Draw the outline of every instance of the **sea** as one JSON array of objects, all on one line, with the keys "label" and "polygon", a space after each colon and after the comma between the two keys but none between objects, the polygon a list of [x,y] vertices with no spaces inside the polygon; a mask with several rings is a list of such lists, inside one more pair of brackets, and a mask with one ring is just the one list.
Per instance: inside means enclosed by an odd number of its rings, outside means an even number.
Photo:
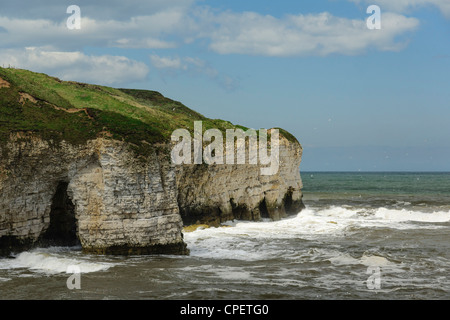
[{"label": "sea", "polygon": [[106,256],[81,253],[81,247],[61,247],[37,248],[0,259],[0,300],[236,300],[450,300],[450,173],[336,172],[302,172],[305,209],[296,214],[278,221],[265,220],[260,222],[228,221],[222,227],[199,228],[192,232],[184,232],[184,238],[190,250],[190,256],[157,255],[153,256]]}]

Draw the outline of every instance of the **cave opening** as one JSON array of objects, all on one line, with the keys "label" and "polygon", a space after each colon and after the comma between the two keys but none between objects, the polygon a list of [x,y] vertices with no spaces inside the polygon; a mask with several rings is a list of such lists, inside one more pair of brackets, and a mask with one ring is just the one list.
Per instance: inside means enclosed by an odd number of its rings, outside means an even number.
[{"label": "cave opening", "polygon": [[41,239],[41,244],[45,246],[75,246],[80,244],[77,234],[77,220],[75,216],[75,207],[72,202],[67,193],[68,183],[61,181],[58,185],[52,200],[50,215],[50,223],[48,228],[42,236]]},{"label": "cave opening", "polygon": [[260,202],[259,207],[259,209],[261,218],[270,218],[270,215],[267,207],[266,198],[265,198]]},{"label": "cave opening", "polygon": [[285,195],[284,202],[285,211],[288,213],[289,213],[294,209],[293,206],[293,190],[290,186]]}]

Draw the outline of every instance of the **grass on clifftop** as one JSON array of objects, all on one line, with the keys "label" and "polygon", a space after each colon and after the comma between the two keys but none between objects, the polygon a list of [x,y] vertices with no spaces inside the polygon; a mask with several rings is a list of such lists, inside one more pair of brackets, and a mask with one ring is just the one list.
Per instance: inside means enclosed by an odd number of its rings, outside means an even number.
[{"label": "grass on clifftop", "polygon": [[[203,129],[216,128],[223,131],[227,129],[240,128],[247,129],[241,126],[236,126],[227,121],[207,118],[178,102],[165,97],[156,91],[121,89],[68,81],[64,81],[42,74],[20,69],[0,68],[0,144],[6,142],[12,132],[30,131],[38,134],[45,139],[52,140],[56,142],[63,140],[73,144],[80,144],[106,133],[113,138],[119,140],[124,140],[133,144],[138,152],[144,155],[148,152],[149,144],[168,142],[173,131],[179,128],[185,128],[193,132],[194,121],[203,121]],[[296,138],[284,131],[279,131],[291,141]]]}]

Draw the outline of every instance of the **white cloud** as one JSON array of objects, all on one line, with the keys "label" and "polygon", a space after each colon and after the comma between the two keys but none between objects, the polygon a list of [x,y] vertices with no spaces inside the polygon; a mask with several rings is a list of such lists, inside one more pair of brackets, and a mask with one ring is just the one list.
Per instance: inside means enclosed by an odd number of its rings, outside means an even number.
[{"label": "white cloud", "polygon": [[[279,57],[298,56],[324,56],[332,54],[354,55],[363,53],[371,49],[386,51],[402,50],[408,42],[406,36],[418,26],[419,20],[398,14],[403,9],[431,3],[450,14],[450,0],[347,0],[355,2],[379,3],[382,8],[382,30],[368,30],[364,17],[359,20],[336,17],[329,13],[289,15],[278,18],[253,12],[242,12],[224,11],[206,6],[197,5],[201,0],[156,0],[152,1],[132,0],[125,3],[119,0],[97,1],[80,0],[76,3],[81,7],[81,30],[68,30],[66,20],[70,15],[66,13],[67,6],[59,0],[49,0],[44,7],[36,1],[26,5],[27,10],[22,9],[19,1],[9,1],[0,10],[0,64],[8,64],[57,76],[63,79],[111,85],[144,80],[149,72],[149,67],[144,63],[120,56],[106,55],[87,55],[82,52],[84,47],[107,48],[119,48],[172,49],[187,45],[200,45],[220,54],[237,54]],[[181,74],[205,77],[214,81],[228,90],[236,89],[239,85],[237,80],[219,71],[204,60],[193,57],[162,56],[154,54],[150,56],[150,64],[163,75],[176,76]],[[392,13],[385,11],[385,7],[398,12]]]},{"label": "white cloud", "polygon": [[280,19],[268,15],[264,16],[256,13],[247,12],[243,13],[224,13],[217,16],[216,22],[219,26],[209,36],[211,40],[210,49],[222,54],[243,54],[273,56],[290,56],[319,55],[323,56],[335,53],[347,55],[361,54],[371,47],[382,51],[394,51],[403,48],[405,42],[398,42],[397,38],[414,29],[418,26],[419,20],[392,13],[384,13],[382,17],[382,30],[368,30],[365,20],[358,20],[336,17],[328,13],[301,15],[290,15]]},{"label": "white cloud", "polygon": [[151,38],[138,39],[128,38],[124,38],[116,40],[110,42],[110,46],[114,47],[123,48],[131,48],[129,49],[143,48],[150,49],[148,48],[157,49],[169,49],[176,48],[177,44],[173,42],[164,41],[159,39]]},{"label": "white cloud", "polygon": [[175,76],[181,74],[185,74],[193,76],[205,76],[219,84],[222,87],[227,90],[235,90],[239,85],[238,81],[229,76],[222,73],[212,67],[205,61],[198,58],[188,57],[161,57],[155,54],[154,54],[149,57],[152,65],[159,70],[165,75]]},{"label": "white cloud", "polygon": [[151,55],[150,58],[152,65],[158,69],[181,69],[185,68],[186,70],[187,66],[185,65],[183,66],[180,58],[162,57],[161,57],[157,55]]},{"label": "white cloud", "polygon": [[376,4],[380,6],[382,10],[386,10],[393,11],[399,13],[406,13],[411,10],[416,9],[427,6],[433,6],[437,7],[446,18],[450,18],[450,0],[348,0],[356,3],[360,3],[362,2],[366,4]]},{"label": "white cloud", "polygon": [[33,71],[46,73],[60,78],[63,80],[71,80],[98,84],[109,85],[125,84],[131,82],[145,80],[149,72],[148,66],[144,63],[132,60],[122,56],[100,55],[101,56],[89,55],[79,52],[64,52],[50,51],[40,48],[29,47],[24,49],[12,49],[0,50],[0,65],[11,65],[18,68],[28,69]]},{"label": "white cloud", "polygon": [[[180,1],[172,0],[174,7],[162,7],[159,11],[150,12],[143,11],[142,15],[133,15],[129,19],[113,20],[98,20],[82,14],[87,10],[82,8],[81,30],[68,30],[64,20],[57,21],[46,19],[35,20],[28,18],[13,18],[0,16],[0,28],[8,32],[3,32],[0,47],[15,48],[30,46],[51,48],[55,51],[78,51],[85,46],[131,48],[171,49],[201,39],[215,52],[223,54],[242,54],[272,56],[292,56],[340,54],[359,54],[370,48],[381,50],[399,50],[405,44],[397,38],[417,28],[418,20],[395,13],[382,12],[383,28],[376,31],[367,29],[364,18],[359,20],[336,17],[329,13],[302,15],[289,15],[279,18],[252,12],[243,12],[219,11],[206,7],[180,5]],[[423,0],[408,0],[418,2]],[[133,14],[138,14],[134,8]]]},{"label": "white cloud", "polygon": [[84,46],[107,47],[161,49],[173,48],[178,45],[173,41],[167,41],[162,38],[168,35],[176,35],[184,32],[182,27],[185,16],[178,8],[171,11],[159,12],[152,15],[133,17],[126,21],[110,20],[95,20],[85,16],[81,16],[81,30],[69,30],[66,25],[66,21],[59,22],[43,19],[22,19],[0,16],[0,28],[3,32],[0,47],[15,48],[28,46],[43,47],[51,47],[56,50],[78,50]]},{"label": "white cloud", "polygon": [[167,10],[183,10],[191,7],[196,0],[129,0],[125,1],[121,0],[78,0],[74,1],[56,0],[37,1],[21,0],[13,1],[2,1],[0,15],[4,15],[10,17],[24,19],[34,19],[37,17],[54,21],[59,22],[67,18],[66,8],[70,5],[74,4],[78,5],[81,9],[82,16],[97,20],[105,20],[126,21],[135,16],[151,14]]}]

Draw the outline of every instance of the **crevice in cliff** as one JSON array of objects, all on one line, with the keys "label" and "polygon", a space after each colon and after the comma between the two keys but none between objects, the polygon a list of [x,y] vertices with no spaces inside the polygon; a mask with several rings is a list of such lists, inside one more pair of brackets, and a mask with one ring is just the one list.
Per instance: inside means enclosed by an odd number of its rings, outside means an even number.
[{"label": "crevice in cliff", "polygon": [[31,248],[32,246],[32,241],[28,239],[20,239],[19,237],[15,236],[1,236],[0,239],[0,257],[7,256],[11,255],[13,253],[27,250]]},{"label": "crevice in cliff", "polygon": [[284,208],[287,215],[291,215],[299,213],[301,210],[305,208],[305,207],[302,200],[301,199],[297,200],[294,200],[293,197],[294,189],[291,187],[289,187],[286,193],[283,201],[284,205]]},{"label": "crevice in cliff", "polygon": [[49,246],[72,246],[79,245],[79,240],[77,234],[77,220],[75,216],[75,208],[67,193],[68,183],[61,181],[58,185],[52,201],[50,216],[50,223],[48,228],[41,237],[40,241],[40,245]]},{"label": "crevice in cliff", "polygon": [[293,202],[292,196],[293,192],[292,187],[289,187],[289,188],[286,194],[285,195],[284,200],[284,204],[285,210],[286,212],[290,212],[292,210]]},{"label": "crevice in cliff", "polygon": [[265,198],[260,202],[259,206],[260,216],[262,218],[270,218],[270,215],[267,207],[266,198]]},{"label": "crevice in cliff", "polygon": [[232,210],[233,219],[244,220],[253,220],[253,216],[252,213],[245,204],[237,204],[233,198],[230,198],[230,203]]}]

